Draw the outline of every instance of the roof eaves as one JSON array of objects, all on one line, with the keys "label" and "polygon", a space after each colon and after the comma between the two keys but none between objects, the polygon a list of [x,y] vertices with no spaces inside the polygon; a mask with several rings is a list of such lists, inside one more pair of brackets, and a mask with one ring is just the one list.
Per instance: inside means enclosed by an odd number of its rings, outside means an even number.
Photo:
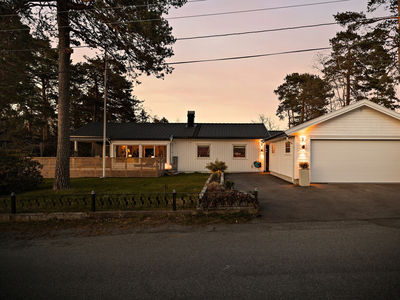
[{"label": "roof eaves", "polygon": [[285,132],[283,131],[270,137],[264,139],[264,141],[268,141],[279,138],[284,137],[286,137],[287,136]]}]

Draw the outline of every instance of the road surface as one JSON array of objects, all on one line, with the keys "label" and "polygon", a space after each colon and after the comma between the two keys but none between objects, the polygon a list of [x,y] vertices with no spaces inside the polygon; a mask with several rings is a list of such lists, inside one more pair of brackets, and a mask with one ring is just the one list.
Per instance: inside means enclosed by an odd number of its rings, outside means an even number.
[{"label": "road surface", "polygon": [[106,235],[91,237],[76,236],[72,234],[23,240],[16,240],[8,236],[0,239],[0,299],[206,299],[400,299],[400,229],[365,221],[330,221],[326,222],[260,223],[195,227],[171,226],[143,229],[138,228]]}]

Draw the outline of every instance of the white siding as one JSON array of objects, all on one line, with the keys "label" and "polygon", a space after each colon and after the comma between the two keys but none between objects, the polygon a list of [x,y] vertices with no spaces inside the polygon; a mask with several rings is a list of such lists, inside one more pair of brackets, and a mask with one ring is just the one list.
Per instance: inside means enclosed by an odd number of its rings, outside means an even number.
[{"label": "white siding", "polygon": [[[304,131],[312,138],[347,138],[351,139],[356,138],[385,138],[400,137],[400,121],[393,118],[368,107],[362,107],[349,112],[345,114],[319,124],[312,126]],[[298,135],[302,135],[299,132]]]},{"label": "white siding", "polygon": [[[224,161],[228,167],[228,172],[261,172],[264,168],[264,159],[261,155],[259,140],[250,139],[248,140],[234,140],[230,139],[224,140],[188,140],[174,139],[171,147],[172,151],[172,156],[178,156],[178,171],[183,172],[209,172],[205,167],[210,162],[214,162],[215,160]],[[197,145],[210,145],[210,158],[197,158]],[[233,145],[246,145],[246,158],[233,158]],[[258,168],[254,167],[254,161],[258,161],[262,162],[262,168]]]},{"label": "white siding", "polygon": [[[294,148],[295,144],[293,144],[295,138],[290,138],[291,145],[291,149],[290,154],[285,153],[285,143],[288,141],[285,139],[270,143],[270,161],[269,170],[277,174],[284,175],[282,176],[293,178],[293,156]],[[272,153],[272,145],[275,145],[275,153]]]}]

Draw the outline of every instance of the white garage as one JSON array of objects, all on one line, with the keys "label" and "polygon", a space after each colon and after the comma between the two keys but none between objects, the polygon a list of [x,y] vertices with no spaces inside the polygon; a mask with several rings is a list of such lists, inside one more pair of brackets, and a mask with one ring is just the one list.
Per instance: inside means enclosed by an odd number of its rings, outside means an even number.
[{"label": "white garage", "polygon": [[338,182],[367,183],[400,183],[400,114],[394,111],[367,100],[363,100],[309,121],[287,130],[280,136],[267,139],[270,149],[269,161],[271,174],[294,183],[299,183],[299,163],[308,162],[310,166],[310,183],[334,183]]},{"label": "white garage", "polygon": [[311,140],[311,150],[312,154],[310,164],[311,168],[310,172],[311,182],[317,183],[330,182],[382,182],[386,183],[393,182],[400,182],[400,141],[386,140]]}]

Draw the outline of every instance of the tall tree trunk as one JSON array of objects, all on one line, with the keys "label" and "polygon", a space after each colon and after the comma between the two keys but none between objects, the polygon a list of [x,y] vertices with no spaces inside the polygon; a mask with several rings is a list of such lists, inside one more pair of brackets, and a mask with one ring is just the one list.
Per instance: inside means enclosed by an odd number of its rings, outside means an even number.
[{"label": "tall tree trunk", "polygon": [[69,97],[70,83],[70,56],[71,54],[69,32],[68,7],[68,0],[57,0],[57,16],[59,36],[59,43],[58,47],[59,55],[59,72],[58,77],[59,81],[58,118],[58,130],[57,153],[54,184],[53,187],[54,190],[69,189],[70,185],[70,171],[69,167],[70,153],[70,140],[69,136],[70,130],[70,101]]},{"label": "tall tree trunk", "polygon": [[[400,0],[398,0],[398,10],[397,8],[398,14],[398,30],[400,36]],[[400,72],[400,39],[397,46],[398,46],[398,60],[399,74]]]},{"label": "tall tree trunk", "polygon": [[304,121],[305,107],[305,99],[303,95],[302,100],[301,115],[300,123],[301,125]]},{"label": "tall tree trunk", "polygon": [[93,110],[92,122],[96,122],[98,121],[97,117],[98,113],[99,93],[99,89],[97,81],[97,77],[95,76],[94,80],[95,86],[95,93],[94,97],[95,99],[94,103]]},{"label": "tall tree trunk", "polygon": [[45,78],[41,78],[42,88],[42,119],[43,123],[42,134],[42,141],[40,144],[40,154],[41,158],[44,154],[45,148],[45,142],[47,141],[48,137],[48,127],[47,108],[48,106],[46,94],[46,88],[47,86]]},{"label": "tall tree trunk", "polygon": [[47,84],[45,79],[43,77],[42,80],[42,119],[44,126],[43,124],[42,133],[42,139],[45,143],[48,138],[48,124],[47,111],[48,105],[46,91]]}]

